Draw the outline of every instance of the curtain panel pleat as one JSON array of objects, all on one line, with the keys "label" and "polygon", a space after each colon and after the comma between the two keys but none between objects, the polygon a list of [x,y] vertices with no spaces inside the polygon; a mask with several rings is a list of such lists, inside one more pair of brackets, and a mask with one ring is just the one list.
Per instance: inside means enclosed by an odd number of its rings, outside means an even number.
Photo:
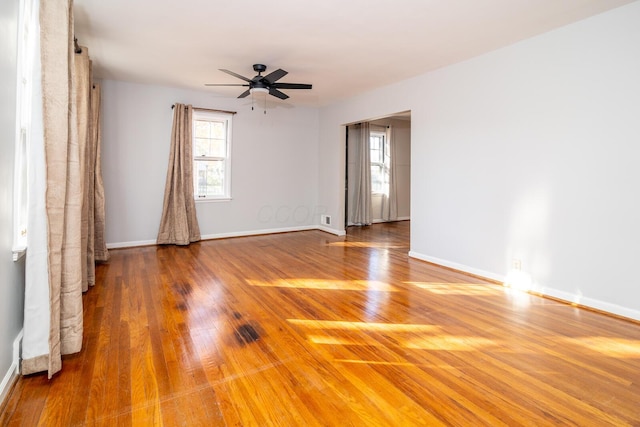
[{"label": "curtain panel pleat", "polygon": [[[72,2],[68,0],[42,0],[39,4],[40,28],[40,52],[39,65],[40,85],[33,83],[40,97],[41,108],[34,108],[34,124],[32,129],[35,139],[29,157],[42,162],[44,178],[41,183],[30,174],[29,197],[38,202],[29,204],[29,224],[35,224],[35,229],[28,228],[28,243],[26,269],[25,310],[22,371],[24,375],[47,370],[49,378],[62,369],[62,355],[76,353],[81,350],[83,338],[83,315],[82,294],[94,280],[93,250],[94,208],[90,199],[94,191],[95,149],[100,146],[93,141],[94,129],[91,93],[91,69],[87,48],[79,55],[74,52]],[[46,239],[31,236],[32,232],[46,229]],[[45,217],[41,226],[38,217]]]},{"label": "curtain panel pleat", "polygon": [[193,109],[191,105],[176,103],[174,109],[170,151],[161,221],[157,239],[157,244],[164,244],[187,245],[192,242],[199,241],[201,237],[196,212],[193,187],[192,127]]},{"label": "curtain panel pleat", "polygon": [[89,209],[90,205],[89,196],[93,194],[91,182],[91,177],[93,169],[90,165],[92,156],[91,150],[92,144],[90,140],[91,106],[90,98],[91,94],[91,67],[87,48],[83,47],[81,53],[74,54],[74,70],[73,77],[74,101],[72,105],[76,116],[75,125],[78,143],[80,164],[80,181],[82,200],[81,223],[81,252],[86,262],[81,263],[82,281],[82,291],[88,291],[89,277],[94,277],[94,265],[89,265],[89,261],[93,261],[92,251],[88,251],[90,238],[89,233],[93,225],[93,220],[89,218]]},{"label": "curtain panel pleat", "polygon": [[101,113],[101,85],[97,83],[92,84],[91,99],[91,139],[93,146],[91,152],[93,155],[92,162],[94,171],[93,174],[93,197],[89,199],[93,207],[93,212],[89,211],[89,216],[93,215],[93,233],[89,233],[93,238],[94,261],[105,262],[109,260],[109,253],[107,249],[105,235],[106,220],[105,213],[105,198],[101,164],[102,164],[101,153],[101,144],[102,146],[100,121]]}]

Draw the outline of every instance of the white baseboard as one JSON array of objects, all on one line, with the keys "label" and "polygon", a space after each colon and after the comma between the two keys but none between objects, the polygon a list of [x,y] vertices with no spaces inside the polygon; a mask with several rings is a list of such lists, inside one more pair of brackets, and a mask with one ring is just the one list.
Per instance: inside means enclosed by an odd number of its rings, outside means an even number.
[{"label": "white baseboard", "polygon": [[346,231],[344,230],[340,230],[327,227],[321,225],[321,226],[316,227],[316,229],[338,236],[344,236],[346,235]]},{"label": "white baseboard", "polygon": [[318,229],[318,226],[312,225],[307,226],[289,227],[284,228],[268,229],[254,230],[238,232],[234,232],[213,234],[203,235],[201,236],[202,240],[207,240],[227,238],[236,237],[242,237],[260,235],[283,233],[301,231],[311,230]]},{"label": "white baseboard", "polygon": [[106,245],[108,249],[114,249],[134,247],[143,246],[147,246],[156,245],[156,240],[145,240],[141,241],[120,242],[112,243],[107,243]]},{"label": "white baseboard", "polygon": [[[343,230],[338,230],[324,226],[310,225],[305,226],[289,227],[282,228],[268,229],[221,233],[201,235],[201,240],[209,240],[226,238],[251,236],[301,231],[314,230],[319,230],[340,236],[343,236],[347,233]],[[107,248],[109,249],[132,248],[130,247],[148,246],[157,245],[156,240],[144,240],[142,241],[121,242],[111,243],[107,243]]]},{"label": "white baseboard", "polygon": [[534,287],[531,291],[542,295],[547,296],[582,306],[591,308],[596,310],[631,319],[638,321],[640,321],[640,311],[621,306],[604,301],[599,300],[550,288],[539,287]]},{"label": "white baseboard", "polygon": [[17,379],[20,372],[20,357],[23,333],[22,329],[14,340],[13,347],[13,352],[12,363],[0,383],[0,405],[6,399],[12,385]]},{"label": "white baseboard", "polygon": [[[410,220],[410,217],[397,217],[396,219],[387,221],[388,220],[379,219],[373,220],[372,223],[377,224],[377,223],[394,222]],[[351,224],[349,225],[354,225],[352,224]]]},{"label": "white baseboard", "polygon": [[[640,311],[610,303],[555,289],[541,286],[532,285],[527,291],[575,304],[619,316],[635,320],[640,321]],[[418,259],[436,264],[499,282],[503,284],[507,281],[506,276],[478,269],[461,264],[425,255],[414,251],[410,251],[408,256]]]},{"label": "white baseboard", "polygon": [[[386,221],[387,220],[377,219],[372,220],[372,224],[376,224],[390,222],[394,222],[405,221],[410,220],[410,217],[399,217],[394,220]],[[354,226],[358,225],[359,226],[361,224],[355,224],[351,222],[349,222],[348,221],[347,226]]]},{"label": "white baseboard", "polygon": [[409,251],[409,255],[410,257],[418,259],[436,264],[465,272],[471,274],[503,283],[505,282],[505,277],[494,273],[466,266],[467,265],[460,264],[442,259],[421,254],[414,251]]}]

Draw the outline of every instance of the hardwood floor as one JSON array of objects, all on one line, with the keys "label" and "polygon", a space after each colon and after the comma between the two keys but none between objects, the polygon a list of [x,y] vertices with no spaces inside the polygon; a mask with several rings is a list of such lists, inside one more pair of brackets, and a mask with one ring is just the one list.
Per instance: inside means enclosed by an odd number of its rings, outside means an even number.
[{"label": "hardwood floor", "polygon": [[114,250],[110,262],[97,268],[97,285],[85,295],[85,331],[83,352],[63,359],[63,370],[49,382],[44,374],[20,378],[0,417],[0,424],[33,426],[126,425],[208,426],[219,425],[269,426],[556,425],[640,425],[640,325],[515,291],[408,257],[408,221],[350,230],[346,238],[315,231],[200,242],[187,247],[150,247]]}]

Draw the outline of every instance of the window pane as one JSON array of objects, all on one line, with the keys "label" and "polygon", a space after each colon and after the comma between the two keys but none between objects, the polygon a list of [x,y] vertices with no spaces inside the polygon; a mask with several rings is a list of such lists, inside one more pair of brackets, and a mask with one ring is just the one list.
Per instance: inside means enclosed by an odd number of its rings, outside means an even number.
[{"label": "window pane", "polygon": [[210,138],[211,136],[210,127],[211,129],[210,122],[205,121],[201,121],[197,120],[199,121],[195,121],[195,137],[198,138]]},{"label": "window pane", "polygon": [[224,139],[226,138],[226,134],[225,123],[223,122],[209,122],[209,123],[211,127],[211,133],[210,137],[212,138],[219,139]]},{"label": "window pane", "polygon": [[209,143],[209,139],[205,138],[200,138],[196,137],[195,140],[195,144],[193,148],[193,152],[194,156],[198,157],[201,156],[206,156],[208,152]]},{"label": "window pane", "polygon": [[194,157],[199,157],[203,156],[208,157],[226,157],[226,144],[224,140],[211,139],[201,138],[195,138],[195,144],[193,148],[193,153]]},{"label": "window pane", "polygon": [[198,157],[204,156],[207,157],[226,157],[226,129],[225,122],[207,121],[195,120],[195,143],[193,149],[193,156]]},{"label": "window pane", "polygon": [[224,160],[209,160],[205,161],[201,160],[197,160],[193,163],[195,164],[194,179],[195,192],[197,197],[222,196],[225,194],[225,185],[224,181],[225,175],[225,164]]},{"label": "window pane", "polygon": [[209,149],[209,153],[208,155],[212,157],[226,157],[226,145],[224,140],[216,139],[212,139],[211,141],[210,139]]},{"label": "window pane", "polygon": [[370,161],[373,163],[381,163],[384,161],[383,157],[383,153],[384,135],[380,134],[375,134],[373,132],[370,136]]},{"label": "window pane", "polygon": [[372,148],[370,155],[370,161],[373,163],[382,163],[382,154],[380,150],[373,150]]},{"label": "window pane", "polygon": [[376,192],[378,193],[383,191],[384,178],[382,168],[380,165],[371,165],[371,188],[372,192]]}]

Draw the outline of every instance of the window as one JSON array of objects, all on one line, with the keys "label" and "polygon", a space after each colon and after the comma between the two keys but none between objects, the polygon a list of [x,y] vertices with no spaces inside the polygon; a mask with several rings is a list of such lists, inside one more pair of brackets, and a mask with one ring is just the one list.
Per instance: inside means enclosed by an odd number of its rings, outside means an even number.
[{"label": "window", "polygon": [[385,132],[375,131],[370,131],[370,153],[371,175],[371,192],[379,194],[388,192],[389,176],[389,165],[390,163],[388,143]]},{"label": "window", "polygon": [[16,106],[16,134],[14,180],[14,221],[13,254],[14,261],[20,259],[25,253],[27,242],[28,196],[27,178],[29,165],[28,159],[31,124],[31,100],[33,75],[33,59],[36,52],[35,48],[36,26],[35,21],[38,17],[33,11],[34,5],[32,0],[22,0],[21,5],[18,33],[17,77]]},{"label": "window", "polygon": [[231,148],[231,131],[232,115],[228,114],[201,110],[195,110],[193,114],[193,153],[194,196],[196,200],[227,200],[231,198],[230,193],[231,162],[230,158]]}]

